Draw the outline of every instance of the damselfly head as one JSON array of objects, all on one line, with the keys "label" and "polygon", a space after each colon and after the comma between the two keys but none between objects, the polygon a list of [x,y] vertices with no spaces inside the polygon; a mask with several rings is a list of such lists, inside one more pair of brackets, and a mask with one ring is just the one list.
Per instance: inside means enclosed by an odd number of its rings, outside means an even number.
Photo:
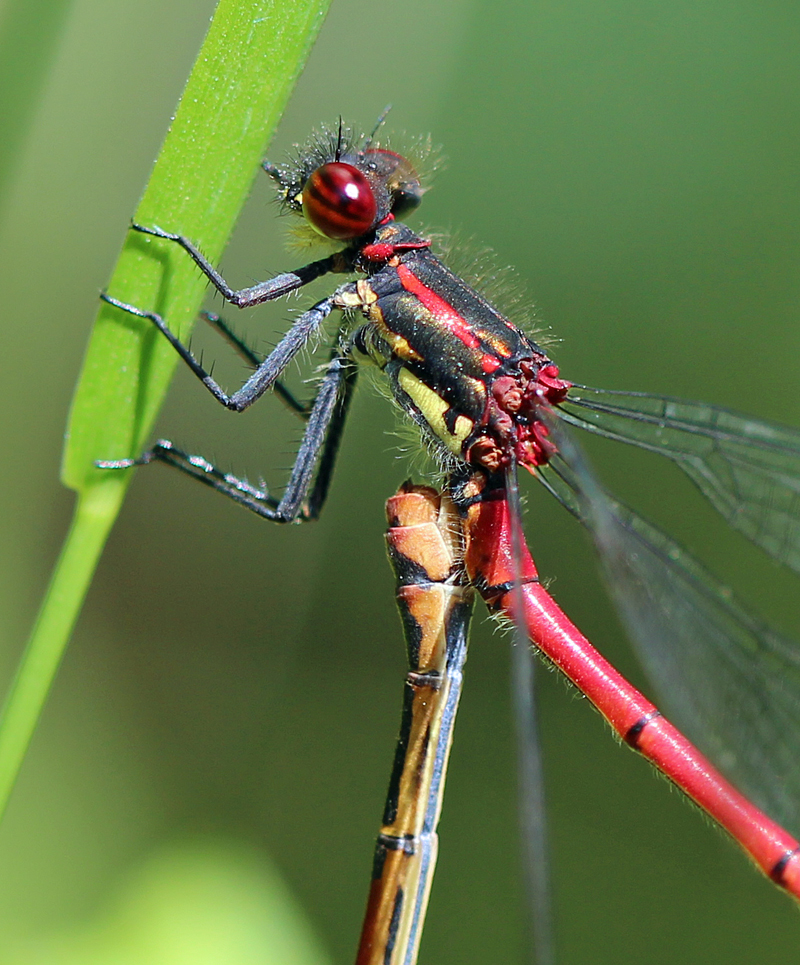
[{"label": "damselfly head", "polygon": [[340,123],[315,135],[309,143],[298,150],[293,159],[285,165],[263,164],[264,169],[277,183],[280,200],[287,209],[303,215],[308,225],[323,238],[339,242],[352,242],[363,237],[379,225],[407,215],[419,205],[424,191],[415,168],[404,156],[379,145],[370,138],[365,138]]}]

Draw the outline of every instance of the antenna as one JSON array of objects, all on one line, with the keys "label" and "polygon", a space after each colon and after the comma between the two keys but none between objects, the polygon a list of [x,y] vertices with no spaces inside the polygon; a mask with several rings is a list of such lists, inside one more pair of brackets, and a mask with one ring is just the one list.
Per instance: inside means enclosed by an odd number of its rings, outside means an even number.
[{"label": "antenna", "polygon": [[338,162],[341,158],[343,146],[343,120],[340,114],[338,125],[338,132],[335,156],[335,161]]}]

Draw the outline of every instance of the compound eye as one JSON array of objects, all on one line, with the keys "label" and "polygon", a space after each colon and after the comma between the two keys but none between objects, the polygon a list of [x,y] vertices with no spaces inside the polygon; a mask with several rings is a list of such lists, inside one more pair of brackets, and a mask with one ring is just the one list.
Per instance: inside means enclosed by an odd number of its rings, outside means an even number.
[{"label": "compound eye", "polygon": [[352,165],[342,162],[330,162],[319,167],[313,172],[304,186],[302,208],[305,218],[321,235],[336,240],[351,240],[364,234],[373,226],[377,211],[377,203],[369,182],[363,173]]}]

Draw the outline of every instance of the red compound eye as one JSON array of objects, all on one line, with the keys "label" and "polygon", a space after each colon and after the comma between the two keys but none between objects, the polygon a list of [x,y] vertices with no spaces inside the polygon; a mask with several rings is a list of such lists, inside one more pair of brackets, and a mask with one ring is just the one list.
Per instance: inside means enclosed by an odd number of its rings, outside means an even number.
[{"label": "red compound eye", "polygon": [[349,240],[365,234],[373,225],[377,211],[377,204],[371,187],[365,175],[352,165],[342,162],[330,162],[321,166],[314,171],[304,186],[302,207],[304,216],[315,229],[326,237],[336,240]]}]

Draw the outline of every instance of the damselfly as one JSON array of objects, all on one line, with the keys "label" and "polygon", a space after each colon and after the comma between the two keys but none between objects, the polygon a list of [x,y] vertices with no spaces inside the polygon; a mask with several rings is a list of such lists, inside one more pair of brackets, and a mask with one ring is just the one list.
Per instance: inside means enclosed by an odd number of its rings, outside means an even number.
[{"label": "damselfly", "polygon": [[[133,225],[145,236],[182,247],[225,299],[240,308],[275,300],[330,272],[357,275],[304,312],[265,360],[256,355],[215,315],[208,319],[256,369],[239,390],[228,395],[158,314],[104,295],[106,302],[153,322],[220,404],[241,412],[272,388],[307,424],[286,491],[279,497],[163,440],[139,457],[102,463],[116,470],[159,460],[182,470],[269,520],[287,522],[315,519],[324,504],[360,361],[381,369],[395,399],[436,453],[464,514],[477,514],[472,537],[478,560],[467,555],[467,570],[491,602],[501,602],[520,579],[535,587],[535,570],[514,563],[506,516],[498,515],[520,464],[540,479],[592,532],[608,566],[617,601],[651,674],[668,692],[677,721],[730,779],[773,819],[797,831],[800,799],[800,651],[746,611],[727,590],[665,535],[608,496],[591,477],[563,424],[570,424],[665,455],[685,471],[729,523],[780,562],[800,571],[800,433],[712,406],[647,395],[587,389],[563,380],[547,353],[437,258],[431,242],[398,220],[417,208],[424,189],[411,163],[370,136],[359,138],[341,125],[314,137],[290,164],[263,166],[277,186],[281,203],[337,249],[330,255],[246,289],[234,290],[187,237],[161,227]],[[800,898],[800,856],[796,841],[715,779],[708,794],[692,782],[706,765],[686,740],[664,724],[651,705],[638,705],[603,662],[570,668],[543,639],[552,628],[572,647],[568,637],[541,608],[531,632],[542,650],[593,698],[613,693],[614,708],[603,709],[625,739],[649,756],[732,833],[772,879]],[[287,366],[320,332],[334,309],[341,312],[328,361],[311,404],[302,404],[278,380]]]}]

